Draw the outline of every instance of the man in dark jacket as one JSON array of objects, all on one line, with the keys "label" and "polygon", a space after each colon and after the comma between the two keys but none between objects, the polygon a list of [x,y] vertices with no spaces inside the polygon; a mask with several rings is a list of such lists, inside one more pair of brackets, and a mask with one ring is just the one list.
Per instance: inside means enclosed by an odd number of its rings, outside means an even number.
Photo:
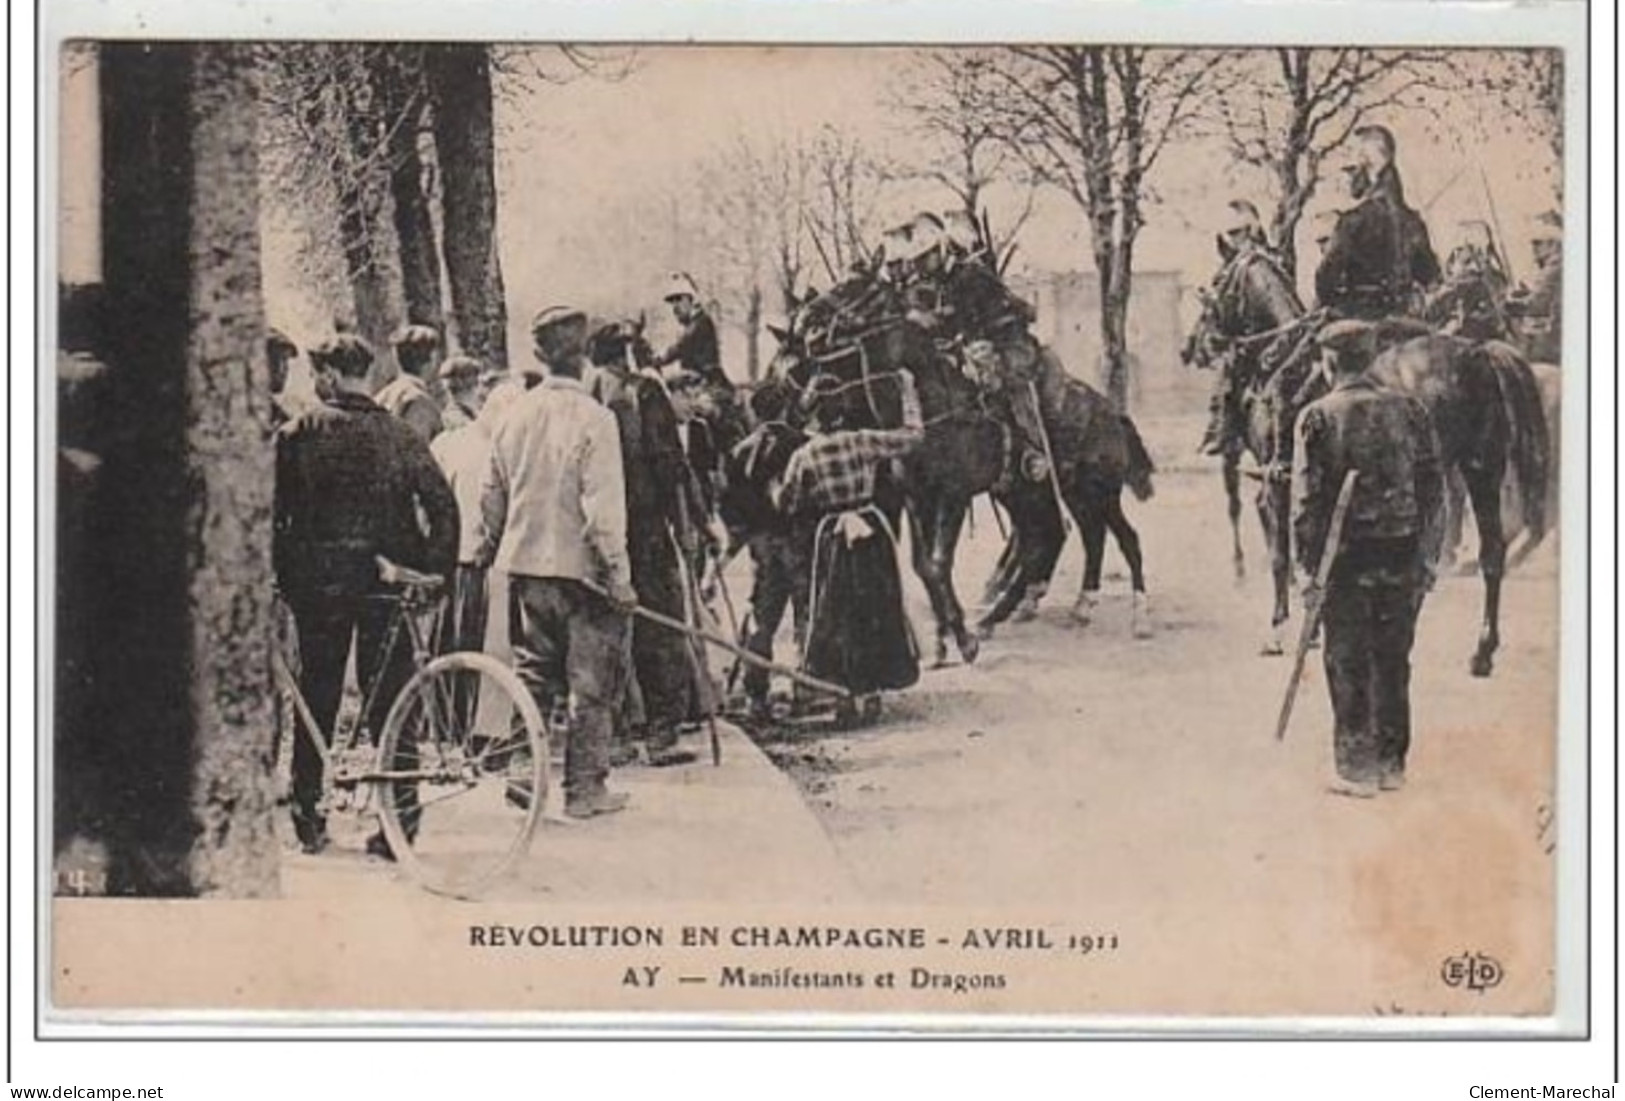
[{"label": "man in dark jacket", "polygon": [[[706,510],[685,459],[675,410],[660,381],[642,372],[634,372],[612,342],[607,342],[591,356],[596,368],[588,392],[616,415],[625,477],[628,548],[633,586],[641,606],[679,620],[685,617],[684,584],[678,549],[696,558],[697,523]],[[628,721],[634,741],[642,741],[648,762],[656,767],[688,763],[695,755],[677,747],[679,725],[697,717],[693,652],[687,638],[665,627],[640,619],[632,622],[632,675],[626,683],[638,702]]]},{"label": "man in dark jacket", "polygon": [[1324,594],[1306,593],[1306,604],[1322,598],[1325,667],[1334,715],[1335,793],[1364,799],[1403,787],[1410,738],[1409,657],[1422,598],[1431,585],[1442,543],[1444,486],[1437,443],[1426,410],[1414,399],[1383,387],[1364,373],[1375,350],[1376,327],[1366,322],[1338,321],[1326,326],[1318,337],[1334,389],[1305,408],[1298,421],[1295,458],[1293,525],[1296,554],[1304,576],[1314,578],[1327,548],[1335,502],[1348,472],[1358,473]]},{"label": "man in dark jacket", "polygon": [[[360,720],[371,737],[377,737],[389,706],[412,673],[412,655],[405,639],[385,648],[393,607],[374,598],[386,590],[379,578],[378,556],[416,570],[448,576],[456,562],[459,530],[456,499],[425,444],[405,423],[388,414],[371,399],[371,349],[357,337],[341,336],[312,349],[309,357],[325,402],[284,425],[277,434],[273,564],[280,591],[293,616],[300,646],[300,689],[323,733],[330,734],[339,708],[346,668],[353,643],[362,697],[373,704]],[[321,793],[321,764],[308,738],[295,738],[293,761],[293,814],[301,846],[317,852],[326,844],[325,820],[316,807]],[[368,850],[379,851],[383,839],[375,837]]]},{"label": "man in dark jacket", "polygon": [[676,364],[684,370],[698,375],[708,386],[733,388],[721,368],[719,344],[715,323],[700,302],[697,287],[687,274],[675,273],[671,277],[665,300],[682,329],[678,339],[655,359],[654,367]]},{"label": "man in dark jacket", "polygon": [[1421,216],[1406,205],[1402,184],[1394,163],[1395,145],[1392,134],[1381,126],[1366,126],[1354,132],[1359,155],[1348,167],[1350,195],[1358,201],[1341,215],[1314,278],[1318,303],[1340,317],[1374,320],[1412,313],[1421,295],[1440,281],[1440,267]]}]

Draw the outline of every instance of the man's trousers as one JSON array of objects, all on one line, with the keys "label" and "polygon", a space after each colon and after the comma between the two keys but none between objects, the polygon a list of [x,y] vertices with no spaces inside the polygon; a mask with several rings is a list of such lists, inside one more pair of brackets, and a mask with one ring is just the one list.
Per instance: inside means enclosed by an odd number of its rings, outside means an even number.
[{"label": "man's trousers", "polygon": [[623,704],[628,650],[628,617],[615,609],[608,600],[574,579],[534,577],[514,574],[510,589],[511,621],[515,626],[512,642],[517,672],[545,716],[568,695],[574,703],[566,748],[564,788],[567,794],[588,795],[602,788],[609,771],[610,746],[616,715]]}]

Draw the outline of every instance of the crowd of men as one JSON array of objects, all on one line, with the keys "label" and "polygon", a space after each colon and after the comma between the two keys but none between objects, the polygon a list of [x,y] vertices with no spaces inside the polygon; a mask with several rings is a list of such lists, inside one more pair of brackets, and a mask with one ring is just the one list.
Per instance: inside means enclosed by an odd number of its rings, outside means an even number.
[{"label": "crowd of men", "polygon": [[[592,332],[585,312],[565,305],[542,310],[532,322],[533,360],[508,370],[464,355],[446,357],[436,329],[410,325],[393,339],[394,378],[380,388],[375,352],[355,335],[338,335],[308,351],[320,401],[310,409],[289,408],[288,365],[299,350],[275,332],[267,344],[278,408],[274,569],[299,642],[301,689],[321,729],[332,730],[352,649],[363,692],[384,710],[411,672],[411,654],[385,651],[377,556],[451,579],[438,644],[445,651],[485,646],[494,568],[508,575],[508,631],[517,671],[563,740],[565,813],[583,819],[622,810],[628,799],[606,783],[612,768],[635,761],[658,767],[694,760],[679,738],[716,707],[716,686],[694,638],[631,613],[639,608],[693,623],[708,563],[715,570],[730,538],[718,525],[719,495],[749,423],[782,419],[770,389],[748,410],[721,367],[716,328],[691,278],[674,274],[666,298],[682,333],[664,353],[640,357],[627,330]],[[1471,228],[1441,266],[1421,216],[1406,203],[1388,130],[1363,127],[1347,174],[1350,204],[1327,231],[1314,281],[1319,309],[1329,320],[1315,340],[1332,390],[1298,419],[1295,528],[1301,566],[1314,577],[1344,473],[1361,472],[1324,609],[1340,790],[1363,797],[1401,785],[1409,736],[1408,657],[1416,619],[1438,555],[1434,518],[1443,501],[1437,447],[1415,402],[1371,383],[1363,373],[1377,350],[1378,321],[1417,315],[1473,340],[1511,336],[1511,318],[1548,349],[1556,338],[1560,249],[1554,238],[1535,246],[1541,273],[1534,292],[1514,293],[1504,260],[1483,227]],[[903,611],[894,534],[876,500],[886,467],[923,438],[918,399],[905,370],[901,424],[858,427],[841,422],[838,403],[805,394],[808,434],[775,460],[770,499],[745,538],[756,570],[747,647],[766,658],[787,606],[795,607],[803,670],[844,684],[869,708],[880,690],[914,683],[918,659]],[[964,216],[924,214],[888,234],[875,254],[879,270],[855,273],[852,286],[886,285],[901,295],[910,321],[968,360],[990,355],[1003,378],[1030,379],[1049,355],[1032,335],[1033,310],[1007,289],[977,225]],[[1040,482],[1047,472],[1040,442],[1067,428],[1064,409],[1016,399],[1008,409],[1020,441],[1008,464],[1017,479]],[[314,852],[326,845],[317,752],[294,738],[293,817],[301,846]],[[1223,266],[1275,261],[1255,207],[1239,201],[1219,242]],[[767,673],[754,667],[744,679],[752,715],[767,714]],[[1220,399],[1206,446],[1219,450],[1232,430]],[[816,330],[819,303],[807,303],[803,327]],[[383,714],[360,717],[375,734]],[[389,855],[381,835],[368,848]]]},{"label": "crowd of men", "polygon": [[[436,646],[442,652],[483,649],[487,640],[493,567],[508,574],[508,628],[516,668],[563,743],[565,814],[584,819],[622,809],[626,798],[605,783],[611,766],[637,758],[660,766],[694,759],[677,747],[678,730],[698,716],[702,668],[682,637],[633,631],[627,613],[638,604],[682,614],[685,591],[675,579],[679,559],[710,535],[709,446],[698,419],[714,402],[708,392],[725,386],[713,324],[687,276],[678,276],[668,297],[682,335],[648,370],[629,373],[625,362],[588,363],[587,315],[567,306],[543,310],[532,324],[534,361],[509,372],[465,355],[446,356],[435,328],[412,324],[393,337],[394,378],[379,386],[383,365],[367,342],[346,332],[308,349],[316,400],[300,407],[288,382],[299,348],[277,331],[266,341],[277,421],[274,573],[297,640],[300,690],[322,732],[333,730],[352,653],[361,696],[374,704],[358,720],[375,738],[388,706],[412,673],[412,654],[402,640],[388,645],[389,604],[372,599],[386,590],[378,558],[447,580]],[[329,842],[321,805],[322,765],[313,742],[293,738],[292,814],[299,843],[318,852]],[[368,851],[388,857],[388,843],[377,834]],[[681,525],[664,523],[681,509]]]}]

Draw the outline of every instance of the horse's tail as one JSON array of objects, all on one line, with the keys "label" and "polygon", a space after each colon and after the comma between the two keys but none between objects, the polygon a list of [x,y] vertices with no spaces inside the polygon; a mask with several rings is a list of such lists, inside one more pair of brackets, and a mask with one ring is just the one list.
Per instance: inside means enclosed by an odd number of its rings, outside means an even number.
[{"label": "horse's tail", "polygon": [[1156,467],[1131,417],[1123,413],[1120,418],[1123,426],[1128,454],[1128,461],[1125,473],[1125,482],[1139,501],[1149,500],[1154,494],[1152,476]]},{"label": "horse's tail", "polygon": [[1544,409],[1537,381],[1527,361],[1510,345],[1493,341],[1482,344],[1477,351],[1497,383],[1507,414],[1510,432],[1510,455],[1518,484],[1523,519],[1528,535],[1523,554],[1537,545],[1546,535],[1546,492],[1548,473],[1553,459]]}]

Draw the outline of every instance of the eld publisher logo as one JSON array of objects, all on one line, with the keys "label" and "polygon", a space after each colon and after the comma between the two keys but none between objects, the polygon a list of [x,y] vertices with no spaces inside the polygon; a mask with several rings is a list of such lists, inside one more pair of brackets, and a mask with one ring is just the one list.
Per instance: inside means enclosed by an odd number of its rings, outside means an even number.
[{"label": "eld publisher logo", "polygon": [[1481,953],[1465,953],[1446,958],[1441,967],[1441,978],[1446,985],[1455,988],[1462,987],[1480,993],[1499,985],[1504,977],[1504,970],[1499,962]]}]

